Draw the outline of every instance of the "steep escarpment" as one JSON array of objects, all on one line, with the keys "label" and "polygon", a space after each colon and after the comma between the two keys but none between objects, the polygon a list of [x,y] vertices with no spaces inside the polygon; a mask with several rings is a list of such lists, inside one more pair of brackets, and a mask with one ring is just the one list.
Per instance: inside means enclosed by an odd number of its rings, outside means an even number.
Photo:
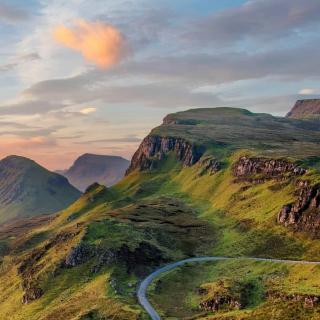
[{"label": "steep escarpment", "polygon": [[298,181],[296,191],[295,193],[297,198],[296,202],[284,205],[279,213],[278,218],[279,223],[292,228],[297,231],[303,231],[309,234],[314,237],[319,238],[320,234],[320,184],[312,185],[311,186],[310,182],[301,180],[302,181]]},{"label": "steep escarpment", "polygon": [[286,118],[299,119],[316,119],[320,120],[320,99],[306,99],[304,100],[298,100],[291,111],[287,114]]},{"label": "steep escarpment", "polygon": [[299,119],[276,117],[266,114],[257,114],[244,109],[228,108],[207,108],[205,109],[195,109],[168,115],[164,119],[162,124],[151,131],[150,135],[145,138],[133,158],[127,174],[137,169],[141,170],[154,168],[167,152],[172,151],[176,154],[178,159],[186,166],[194,165],[204,155],[209,155],[220,162],[238,150],[251,150],[260,157],[275,159],[293,158],[294,160],[313,159],[320,156],[320,127],[316,121],[307,121]]},{"label": "steep escarpment", "polygon": [[159,160],[160,160],[170,151],[174,152],[178,160],[182,162],[184,166],[190,166],[196,163],[201,157],[204,154],[205,148],[204,146],[194,144],[189,142],[182,138],[169,137],[165,137],[149,135],[143,141],[134,155],[131,162],[130,166],[127,171],[127,175],[136,169],[141,170],[151,169],[156,167]]}]

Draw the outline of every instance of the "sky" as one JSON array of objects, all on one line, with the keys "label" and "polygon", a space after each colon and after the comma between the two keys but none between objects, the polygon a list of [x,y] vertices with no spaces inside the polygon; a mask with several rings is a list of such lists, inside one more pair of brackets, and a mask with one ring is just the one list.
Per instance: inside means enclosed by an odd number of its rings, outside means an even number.
[{"label": "sky", "polygon": [[320,98],[320,0],[89,0],[0,0],[0,158],[13,154],[29,157],[50,169],[63,169],[69,167],[76,157],[84,153],[119,155],[130,159],[143,137],[147,135],[153,127],[159,125],[166,114],[192,108],[209,107],[242,107],[255,112],[265,112],[280,116],[285,115],[297,99]]}]

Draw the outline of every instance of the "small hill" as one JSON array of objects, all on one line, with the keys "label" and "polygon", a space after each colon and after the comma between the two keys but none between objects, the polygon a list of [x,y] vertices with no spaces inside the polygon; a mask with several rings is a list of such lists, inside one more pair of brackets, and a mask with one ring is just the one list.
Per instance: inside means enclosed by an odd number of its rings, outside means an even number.
[{"label": "small hill", "polygon": [[125,172],[129,165],[129,161],[121,157],[117,156],[102,155],[88,154],[84,154],[79,157],[69,169],[64,171],[58,171],[66,177],[67,177],[71,184],[72,184],[80,190],[84,192],[87,187],[95,182],[97,182],[106,186],[110,186],[116,183],[123,178]]},{"label": "small hill", "polygon": [[287,114],[286,118],[303,119],[316,119],[320,120],[320,99],[307,99],[305,100],[298,100],[291,111]]},{"label": "small hill", "polygon": [[80,192],[75,188],[69,184],[68,180],[64,177],[55,173],[49,171],[30,159],[18,156],[9,156],[0,161],[0,223],[13,219],[18,218],[34,216],[56,212],[64,208],[72,203],[80,196]]}]

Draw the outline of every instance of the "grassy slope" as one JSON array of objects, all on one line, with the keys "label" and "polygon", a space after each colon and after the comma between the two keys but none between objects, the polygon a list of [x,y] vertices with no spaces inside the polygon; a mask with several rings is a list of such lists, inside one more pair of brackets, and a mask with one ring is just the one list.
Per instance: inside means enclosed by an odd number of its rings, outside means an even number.
[{"label": "grassy slope", "polygon": [[[151,236],[150,241],[163,251],[169,260],[176,260],[191,254],[224,255],[236,256],[247,255],[305,259],[320,259],[319,252],[320,241],[316,240],[311,241],[304,235],[292,234],[286,229],[275,224],[275,217],[283,203],[293,199],[293,186],[270,181],[262,185],[255,185],[245,191],[241,191],[243,185],[233,182],[229,167],[223,171],[212,176],[206,175],[199,176],[199,167],[182,168],[173,155],[166,159],[158,170],[153,172],[133,173],[116,186],[106,191],[101,186],[84,196],[50,223],[24,235],[23,239],[10,239],[11,246],[16,250],[4,259],[0,279],[7,289],[0,292],[0,316],[14,315],[14,319],[77,319],[92,311],[107,316],[113,316],[117,319],[135,319],[140,311],[133,297],[134,288],[128,287],[128,283],[135,284],[138,279],[134,274],[128,275],[121,267],[105,267],[95,275],[90,271],[94,262],[90,261],[72,269],[65,269],[53,276],[55,270],[71,248],[81,241],[114,248],[126,243],[134,247],[141,241],[146,239],[146,229],[161,230]],[[47,252],[36,265],[45,265],[34,276],[46,293],[39,300],[22,306],[21,276],[17,276],[17,265],[32,249],[41,247],[55,235],[69,230],[79,232],[74,238],[58,244]],[[314,292],[320,278],[318,268],[313,270],[315,277],[309,277],[310,267],[302,267],[298,274],[293,273],[284,280],[292,286],[283,287],[284,290],[294,290],[298,292]],[[187,207],[182,207],[181,215],[170,217],[162,216],[161,212],[168,210],[166,204],[180,199]],[[184,223],[191,224],[202,223],[205,231],[200,238],[197,231],[193,236],[188,230],[185,239],[181,230],[185,230]],[[120,289],[116,293],[107,281],[116,276]],[[211,281],[209,269],[207,280],[204,272],[198,283]],[[179,290],[172,290],[172,294],[179,294]],[[232,162],[240,154],[228,160]],[[173,225],[171,232],[167,225]],[[88,293],[78,297],[83,292]],[[167,305],[161,305],[165,310]],[[316,175],[309,178],[315,179]]]},{"label": "grassy slope", "polygon": [[[158,169],[151,172],[135,172],[107,191],[100,187],[94,189],[48,224],[16,238],[1,239],[11,250],[10,254],[3,258],[0,274],[0,281],[5,289],[0,291],[0,318],[12,315],[12,319],[102,319],[106,318],[121,319],[136,319],[141,310],[136,304],[134,288],[139,276],[137,272],[128,272],[122,264],[104,266],[96,273],[90,272],[98,259],[93,258],[73,268],[65,269],[58,267],[70,250],[80,242],[102,248],[118,248],[125,244],[134,250],[144,241],[160,250],[166,260],[177,260],[190,255],[200,255],[257,256],[320,260],[320,240],[310,240],[306,235],[292,233],[287,229],[276,224],[276,216],[283,204],[294,200],[294,181],[269,181],[263,184],[249,185],[234,182],[230,170],[231,165],[241,154],[251,152],[238,150],[220,144],[213,149],[208,148],[208,152],[223,158],[225,165],[224,169],[215,175],[199,174],[201,169],[196,166],[184,169],[176,160],[174,155],[169,154]],[[163,312],[176,310],[178,319],[193,314],[198,298],[196,288],[203,283],[214,281],[222,274],[227,277],[241,277],[250,271],[256,279],[265,274],[282,274],[272,286],[288,292],[320,294],[319,268],[310,266],[288,267],[274,264],[248,263],[243,265],[240,272],[238,263],[229,262],[206,266],[185,272],[174,271],[165,279],[163,288],[170,288],[170,296],[167,290],[159,291],[154,299]],[[54,245],[42,255],[40,260],[31,262],[32,267],[27,275],[44,290],[44,296],[28,305],[21,305],[22,291],[21,286],[22,276],[17,274],[17,266],[31,255],[32,250],[40,250],[60,233],[72,233],[76,235]],[[270,306],[258,302],[238,316],[250,319],[255,311],[257,320]],[[204,132],[202,120],[196,119],[201,122],[194,132],[192,128],[178,127],[178,131],[188,132],[191,138]],[[258,122],[257,117],[242,111],[239,116],[243,121],[243,114],[250,123],[252,116]],[[318,173],[310,171],[308,178],[313,181],[319,181]],[[286,146],[285,152],[294,151],[298,141]],[[315,141],[311,141],[310,153],[319,152]],[[309,319],[310,314],[303,309],[299,311],[302,318]],[[256,148],[248,135],[249,144],[244,145],[250,149]],[[266,126],[279,124],[269,117]],[[286,306],[279,302],[279,315]],[[177,297],[186,297],[179,307]],[[298,137],[307,137],[306,131],[298,133]],[[233,133],[227,138],[232,140],[236,131],[226,131]],[[183,281],[184,287],[179,287],[177,279]],[[146,265],[144,269],[148,272],[153,267]],[[220,314],[216,317],[223,319],[226,314]],[[162,127],[162,135],[169,127]],[[310,140],[317,140],[318,132]],[[261,154],[262,147],[254,152]],[[269,145],[265,150],[275,150]]]},{"label": "grassy slope", "polygon": [[[168,175],[168,163],[155,175],[151,173],[133,174],[120,184],[122,191],[134,195],[139,191],[145,190],[146,195],[151,192],[151,196],[172,194],[197,208],[199,216],[211,223],[218,236],[217,241],[207,253],[213,255],[275,257],[293,259],[320,260],[320,240],[310,240],[306,235],[294,233],[276,224],[276,216],[283,204],[294,200],[294,181],[269,181],[263,184],[251,185],[244,183],[234,183],[230,170],[230,166],[223,171],[212,176],[208,175],[199,176],[199,169],[195,166],[191,168],[173,168]],[[237,279],[242,277],[244,273],[248,272],[248,266],[255,274],[255,278],[259,278],[267,273],[278,274],[282,269],[286,270],[276,282],[267,285],[286,293],[311,294],[320,295],[320,266],[285,266],[280,264],[252,263],[244,264],[242,272],[238,270],[243,263],[229,263],[221,263],[220,273],[216,274],[215,268],[208,267],[199,275],[198,267],[194,268],[188,275],[174,271],[169,279],[161,279],[165,283],[162,291],[157,291],[153,301],[170,315],[176,314],[179,319],[187,315],[198,314],[191,310],[195,308],[194,300],[197,300],[197,289],[200,284],[216,279],[218,275],[225,274],[227,270]],[[291,320],[293,314],[298,314],[303,319],[316,319],[318,310],[311,311],[298,306],[294,307],[293,313],[286,313],[287,308],[293,308],[294,303],[285,304],[279,301],[274,307],[274,301],[269,303],[255,305],[248,311],[239,311],[236,319],[263,319],[265,312],[273,312],[278,315],[274,319],[285,319],[284,314]],[[317,182],[320,176],[311,170],[306,179]],[[229,160],[230,163],[246,152],[235,153]],[[217,318],[223,318],[228,315],[220,314]],[[152,185],[152,191],[147,186]],[[176,302],[182,300],[182,305]]]}]

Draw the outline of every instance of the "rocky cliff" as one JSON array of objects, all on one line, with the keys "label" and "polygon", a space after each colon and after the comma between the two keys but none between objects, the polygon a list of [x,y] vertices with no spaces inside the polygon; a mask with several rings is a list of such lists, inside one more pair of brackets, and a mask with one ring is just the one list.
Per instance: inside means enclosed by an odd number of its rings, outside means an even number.
[{"label": "rocky cliff", "polygon": [[297,231],[305,231],[312,236],[319,239],[320,233],[320,184],[312,185],[307,181],[298,181],[297,186],[296,193],[297,199],[295,203],[284,205],[278,215],[278,223],[288,226],[292,228]]},{"label": "rocky cliff", "polygon": [[306,173],[306,169],[301,167],[296,164],[285,159],[272,159],[253,157],[248,157],[244,156],[234,163],[232,170],[234,176],[241,180],[259,180],[263,181],[271,178],[275,178],[279,179],[290,176],[298,176],[302,175]]},{"label": "rocky cliff", "polygon": [[127,171],[127,175],[128,174],[135,170],[144,170],[151,169],[157,166],[158,161],[162,159],[164,155],[171,151],[174,152],[178,160],[182,162],[184,166],[190,166],[198,162],[202,155],[204,154],[205,148],[204,146],[198,146],[189,142],[182,138],[169,137],[165,137],[149,135],[143,141],[138,149],[135,153],[132,159],[130,166]]},{"label": "rocky cliff", "polygon": [[305,100],[298,100],[291,111],[287,114],[286,118],[301,119],[319,119],[320,121],[320,99],[307,99]]}]

